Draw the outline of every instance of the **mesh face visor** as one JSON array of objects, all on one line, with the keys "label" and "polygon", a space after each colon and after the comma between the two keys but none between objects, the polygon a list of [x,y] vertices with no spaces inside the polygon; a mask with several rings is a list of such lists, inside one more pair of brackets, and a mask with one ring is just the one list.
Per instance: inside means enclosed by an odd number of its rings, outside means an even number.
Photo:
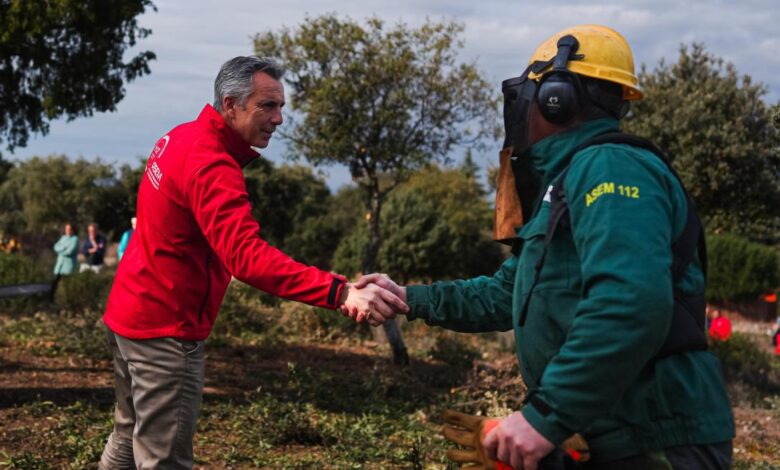
[{"label": "mesh face visor", "polygon": [[537,82],[528,78],[529,73],[540,73],[552,64],[552,60],[547,61],[536,61],[527,67],[521,76],[508,79],[502,82],[502,91],[504,98],[504,105],[503,112],[505,132],[505,140],[502,148],[514,147],[513,156],[519,156],[529,148],[528,133],[531,105],[535,97],[538,86]]},{"label": "mesh face visor", "polygon": [[504,99],[503,113],[505,134],[505,140],[502,148],[514,147],[513,154],[518,155],[528,148],[528,126],[530,114],[531,104],[536,92],[536,83],[528,78],[529,66],[521,76],[508,79],[502,82],[502,91]]}]

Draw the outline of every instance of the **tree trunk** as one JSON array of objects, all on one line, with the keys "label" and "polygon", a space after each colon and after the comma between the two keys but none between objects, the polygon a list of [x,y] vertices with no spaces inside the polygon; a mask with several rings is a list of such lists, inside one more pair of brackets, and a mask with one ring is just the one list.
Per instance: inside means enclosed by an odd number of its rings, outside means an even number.
[{"label": "tree trunk", "polygon": [[[378,189],[378,184],[372,188],[369,204],[369,241],[365,250],[361,265],[361,271],[365,274],[376,272],[376,260],[381,243],[380,228],[381,200]],[[372,328],[374,338],[380,341],[386,339],[390,343],[393,355],[393,362],[398,365],[407,365],[410,363],[408,353],[399,327],[396,321],[391,319],[386,321],[382,326],[385,335],[380,334],[379,327]]]}]

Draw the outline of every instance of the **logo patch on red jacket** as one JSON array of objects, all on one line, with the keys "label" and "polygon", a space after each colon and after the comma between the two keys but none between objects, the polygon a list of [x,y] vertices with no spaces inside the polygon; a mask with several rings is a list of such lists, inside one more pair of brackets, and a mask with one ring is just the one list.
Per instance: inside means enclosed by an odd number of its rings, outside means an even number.
[{"label": "logo patch on red jacket", "polygon": [[165,135],[157,141],[149,157],[146,172],[147,176],[154,187],[159,190],[159,186],[162,180],[163,174],[156,161],[161,157],[168,144],[170,139],[169,135]]}]

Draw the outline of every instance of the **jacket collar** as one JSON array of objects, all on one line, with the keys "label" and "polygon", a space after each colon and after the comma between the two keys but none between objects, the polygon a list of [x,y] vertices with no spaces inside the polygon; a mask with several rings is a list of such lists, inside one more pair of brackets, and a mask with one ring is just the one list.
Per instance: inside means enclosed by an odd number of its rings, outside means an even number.
[{"label": "jacket collar", "polygon": [[206,104],[197,119],[198,122],[205,125],[216,132],[220,141],[224,146],[226,150],[236,161],[242,168],[255,159],[259,157],[259,153],[255,150],[238,135],[234,130],[227,126],[219,112],[210,104]]},{"label": "jacket collar", "polygon": [[570,162],[566,158],[578,145],[600,134],[610,131],[617,131],[619,127],[619,121],[611,118],[603,118],[585,122],[577,126],[547,137],[534,144],[530,150],[530,163],[541,176],[542,188],[546,188]]}]

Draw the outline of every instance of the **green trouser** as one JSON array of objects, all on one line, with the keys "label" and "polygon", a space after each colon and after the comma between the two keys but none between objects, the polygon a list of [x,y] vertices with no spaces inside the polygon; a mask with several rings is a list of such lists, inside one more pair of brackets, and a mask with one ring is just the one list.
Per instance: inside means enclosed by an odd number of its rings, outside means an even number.
[{"label": "green trouser", "polygon": [[583,465],[583,469],[590,470],[717,470],[726,470],[731,468],[732,456],[732,441],[703,445],[692,445],[673,447],[660,451],[648,453],[611,462],[601,462]]}]

